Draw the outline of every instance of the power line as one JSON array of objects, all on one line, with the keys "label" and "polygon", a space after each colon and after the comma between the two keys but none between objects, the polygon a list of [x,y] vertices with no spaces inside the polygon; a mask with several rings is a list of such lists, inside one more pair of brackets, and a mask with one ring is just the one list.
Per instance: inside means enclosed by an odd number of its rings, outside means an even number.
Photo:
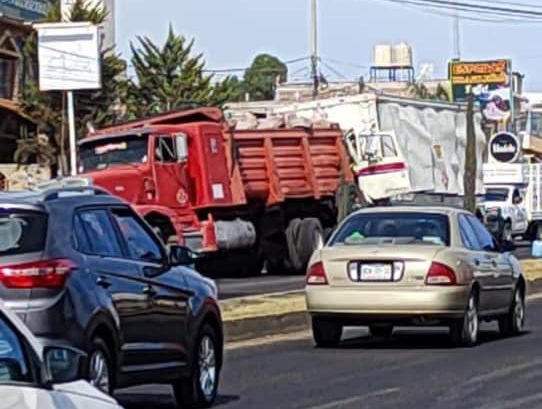
[{"label": "power line", "polygon": [[[243,68],[235,68],[213,69],[206,69],[202,70],[205,72],[218,73],[223,73],[244,72],[251,67],[245,67]],[[302,57],[290,60],[284,61],[283,64],[288,65],[294,64],[299,62],[306,61],[311,57],[307,56],[304,56],[306,57]],[[277,72],[277,69],[274,69],[264,68],[256,71],[259,71]]]},{"label": "power line", "polygon": [[[474,12],[461,10],[464,13],[458,13],[459,10],[448,7],[432,6],[419,3],[418,0],[382,0],[410,8],[423,9],[420,11],[440,16],[453,18],[458,16],[460,20],[464,20],[487,23],[519,23],[523,24],[528,23],[541,23],[542,20],[538,19],[517,18],[502,18],[506,16],[492,14],[488,14],[489,16],[493,15],[496,17],[475,17],[483,14]],[[448,12],[439,10],[451,10]]]},{"label": "power line", "polygon": [[402,5],[410,5],[418,7],[454,11],[460,11],[476,17],[482,16],[503,17],[514,18],[514,21],[520,22],[529,21],[541,21],[542,17],[542,11],[504,7],[490,6],[489,5],[461,2],[455,2],[447,0],[381,0]]},{"label": "power line", "polygon": [[319,62],[330,71],[339,77],[342,78],[346,79],[347,77],[338,71],[330,65],[321,59],[323,58],[318,58]]}]

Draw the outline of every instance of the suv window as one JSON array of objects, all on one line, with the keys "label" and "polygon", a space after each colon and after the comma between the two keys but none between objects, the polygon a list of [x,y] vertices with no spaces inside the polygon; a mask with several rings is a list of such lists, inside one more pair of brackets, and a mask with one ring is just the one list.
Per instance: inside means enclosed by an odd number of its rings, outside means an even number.
[{"label": "suv window", "polygon": [[3,315],[0,315],[0,384],[6,382],[30,382],[32,376],[25,355],[23,346],[16,333],[11,327]]},{"label": "suv window", "polygon": [[495,241],[493,237],[481,222],[475,217],[471,215],[468,215],[467,218],[474,231],[474,232],[479,243],[480,249],[486,251],[497,251],[497,247]]},{"label": "suv window", "polygon": [[131,258],[143,261],[156,262],[161,262],[163,259],[162,249],[157,240],[152,237],[144,226],[141,220],[129,209],[114,209],[113,216],[117,223],[121,233],[125,240]]},{"label": "suv window", "polygon": [[168,163],[176,163],[176,152],[174,139],[171,137],[167,137],[157,137],[156,142],[155,157],[157,161]]},{"label": "suv window", "polygon": [[101,209],[97,210],[90,210],[80,211],[76,217],[76,222],[79,217],[80,225],[77,229],[77,221],[74,227],[74,231],[80,251],[102,256],[117,257],[122,257],[121,247],[113,227],[107,210]]},{"label": "suv window", "polygon": [[466,215],[462,214],[458,215],[458,220],[461,238],[464,247],[468,249],[477,251],[482,249],[478,241],[477,236],[473,228],[467,219]]},{"label": "suv window", "polygon": [[6,212],[0,211],[0,256],[9,256],[42,251],[44,249],[47,230],[47,215],[39,212],[17,211],[10,210]]}]

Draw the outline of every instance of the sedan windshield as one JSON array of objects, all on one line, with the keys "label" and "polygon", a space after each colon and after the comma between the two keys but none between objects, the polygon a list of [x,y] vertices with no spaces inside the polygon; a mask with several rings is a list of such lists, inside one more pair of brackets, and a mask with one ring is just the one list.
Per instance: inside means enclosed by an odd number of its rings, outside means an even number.
[{"label": "sedan windshield", "polygon": [[147,162],[147,152],[148,136],[130,135],[122,138],[105,139],[89,142],[84,144],[79,147],[80,164],[79,172],[83,173],[94,170],[100,170],[115,164],[131,164],[135,165]]},{"label": "sedan windshield", "polygon": [[450,245],[448,216],[441,214],[406,212],[380,212],[378,213],[363,213],[350,216],[333,237],[329,245],[344,244],[358,244],[362,245],[389,242],[397,244],[409,244]]}]

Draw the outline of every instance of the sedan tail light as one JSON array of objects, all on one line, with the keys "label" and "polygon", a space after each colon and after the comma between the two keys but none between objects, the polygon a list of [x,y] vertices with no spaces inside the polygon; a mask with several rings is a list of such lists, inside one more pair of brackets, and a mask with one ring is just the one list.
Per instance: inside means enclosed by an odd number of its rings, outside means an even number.
[{"label": "sedan tail light", "polygon": [[307,274],[306,279],[306,285],[327,285],[328,282],[322,262],[317,262],[310,267]]},{"label": "sedan tail light", "polygon": [[8,288],[28,289],[33,288],[62,288],[64,285],[70,273],[76,266],[72,261],[65,259],[56,259],[52,260],[44,260],[7,266],[0,266],[0,281]]},{"label": "sedan tail light", "polygon": [[457,285],[457,278],[453,270],[449,267],[443,264],[436,262],[432,262],[428,273],[426,279],[426,285]]}]

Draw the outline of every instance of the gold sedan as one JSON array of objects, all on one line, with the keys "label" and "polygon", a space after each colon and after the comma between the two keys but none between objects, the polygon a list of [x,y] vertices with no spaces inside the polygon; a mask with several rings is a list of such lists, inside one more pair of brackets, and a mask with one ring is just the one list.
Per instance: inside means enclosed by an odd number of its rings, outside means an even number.
[{"label": "gold sedan", "polygon": [[458,345],[471,346],[477,344],[480,321],[498,320],[499,328],[503,335],[513,335],[521,332],[525,318],[525,281],[519,262],[510,252],[511,247],[504,248],[498,244],[480,221],[470,213],[458,209],[430,207],[386,207],[366,209],[353,213],[343,221],[324,248],[314,253],[308,268],[305,291],[308,310],[312,318],[313,337],[318,347],[334,347],[340,342],[343,326],[367,326],[373,336],[392,336],[394,326],[423,326],[428,325],[449,326],[452,338]]}]

